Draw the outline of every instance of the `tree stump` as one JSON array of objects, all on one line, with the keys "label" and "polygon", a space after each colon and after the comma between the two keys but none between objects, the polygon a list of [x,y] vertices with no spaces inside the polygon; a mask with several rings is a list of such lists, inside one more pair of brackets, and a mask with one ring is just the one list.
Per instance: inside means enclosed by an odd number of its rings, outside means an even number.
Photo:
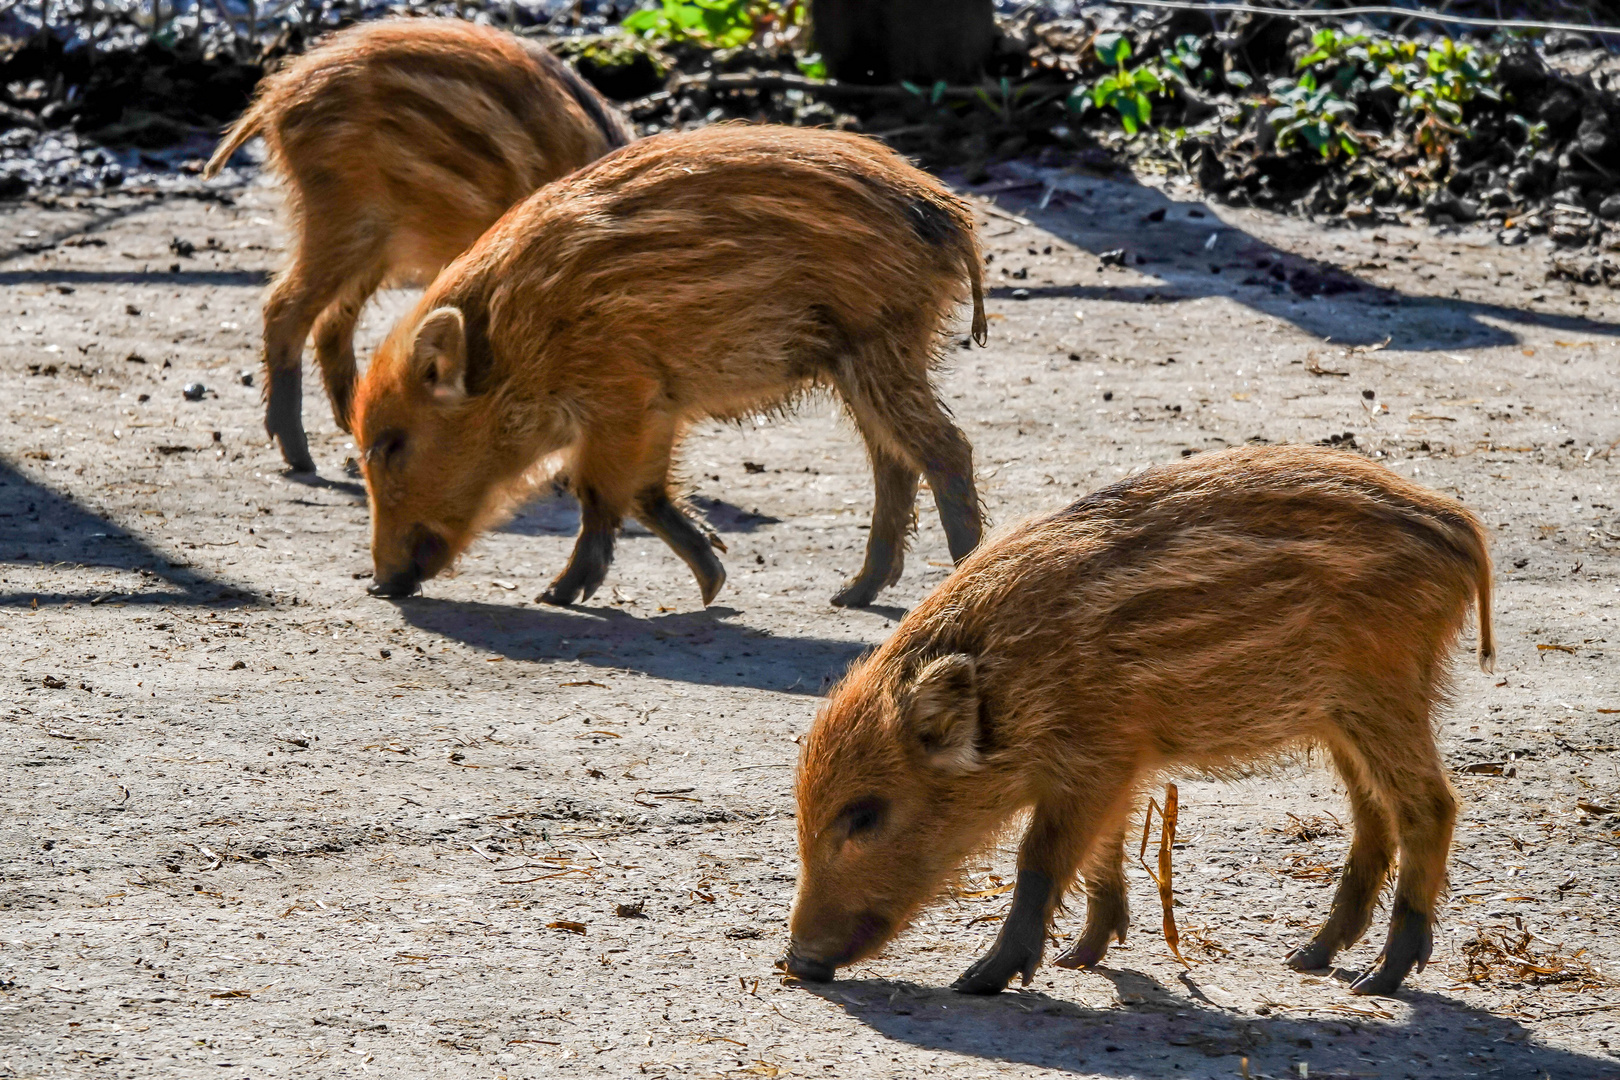
[{"label": "tree stump", "polygon": [[992,0],[811,0],[810,9],[813,40],[832,78],[855,83],[884,84],[905,80],[927,86],[941,80],[956,84],[976,82],[990,56],[997,35]]}]

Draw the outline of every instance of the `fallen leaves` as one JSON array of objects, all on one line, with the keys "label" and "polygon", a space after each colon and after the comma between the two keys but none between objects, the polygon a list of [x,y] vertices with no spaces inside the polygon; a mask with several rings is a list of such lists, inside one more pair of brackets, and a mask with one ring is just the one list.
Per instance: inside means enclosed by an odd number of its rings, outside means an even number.
[{"label": "fallen leaves", "polygon": [[[1175,958],[1185,966],[1191,967],[1179,950],[1179,937],[1173,912],[1172,855],[1178,812],[1178,788],[1170,782],[1165,789],[1165,801],[1162,808],[1151,797],[1144,819],[1142,840],[1139,850],[1139,862],[1158,885],[1163,913],[1162,923],[1165,940]],[[1151,820],[1155,809],[1160,813],[1161,829],[1157,874],[1144,860],[1149,837]]]},{"label": "fallen leaves", "polygon": [[[1515,981],[1529,983],[1534,986],[1563,985],[1571,989],[1589,989],[1609,985],[1610,981],[1598,971],[1584,958],[1585,948],[1567,954],[1562,945],[1544,938],[1525,927],[1522,916],[1515,916],[1513,928],[1503,925],[1476,928],[1475,938],[1460,945],[1466,965],[1465,979],[1472,983]],[[1532,942],[1539,942],[1544,948],[1532,948]]]},{"label": "fallen leaves", "polygon": [[1314,351],[1307,355],[1306,371],[1315,376],[1349,377],[1350,371],[1329,369],[1322,367],[1320,358]]},{"label": "fallen leaves", "polygon": [[1012,891],[1014,887],[1015,882],[1005,882],[991,887],[972,891],[955,893],[954,898],[959,899],[982,899],[1000,896]]},{"label": "fallen leaves", "polygon": [[581,922],[566,920],[556,920],[546,924],[546,928],[585,936],[587,932],[587,924]]},{"label": "fallen leaves", "polygon": [[1335,815],[1330,813],[1302,818],[1290,812],[1285,815],[1290,822],[1275,829],[1289,842],[1310,842],[1325,837],[1343,835],[1344,826]]},{"label": "fallen leaves", "polygon": [[1477,762],[1459,767],[1456,771],[1461,774],[1499,776],[1516,776],[1516,769],[1512,768],[1508,762],[1488,761],[1486,762]]}]

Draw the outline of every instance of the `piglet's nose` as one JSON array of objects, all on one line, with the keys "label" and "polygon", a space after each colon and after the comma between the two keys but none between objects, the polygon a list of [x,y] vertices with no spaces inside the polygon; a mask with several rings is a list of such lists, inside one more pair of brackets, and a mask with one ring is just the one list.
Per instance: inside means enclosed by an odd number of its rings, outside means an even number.
[{"label": "piglet's nose", "polygon": [[366,589],[369,595],[380,597],[402,597],[414,594],[420,586],[420,578],[408,573],[384,580],[378,580]]},{"label": "piglet's nose", "polygon": [[405,540],[411,553],[411,561],[408,567],[387,578],[380,578],[367,590],[371,595],[385,597],[407,596],[416,592],[423,580],[436,574],[444,560],[449,545],[438,534],[422,525],[414,525]]},{"label": "piglet's nose", "polygon": [[830,982],[834,976],[834,969],[832,965],[821,961],[799,956],[791,948],[777,963],[778,968],[785,970],[791,975],[808,982]]}]

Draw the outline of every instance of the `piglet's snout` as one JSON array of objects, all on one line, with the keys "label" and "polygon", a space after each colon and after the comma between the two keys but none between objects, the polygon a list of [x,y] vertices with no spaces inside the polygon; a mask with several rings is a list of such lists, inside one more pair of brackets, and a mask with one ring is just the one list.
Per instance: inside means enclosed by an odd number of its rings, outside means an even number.
[{"label": "piglet's snout", "polygon": [[791,941],[786,954],[778,962],[776,966],[792,975],[806,981],[823,982],[831,981],[837,968],[866,957],[890,936],[891,921],[877,912],[867,911],[854,918],[850,933],[830,950],[815,948],[796,938]]},{"label": "piglet's snout", "polygon": [[828,982],[834,978],[834,967],[830,963],[805,957],[797,953],[794,946],[790,945],[789,950],[777,963],[778,968],[797,978],[812,982]]},{"label": "piglet's snout", "polygon": [[424,580],[435,575],[442,567],[449,549],[446,541],[436,533],[422,525],[414,525],[406,537],[405,548],[409,553],[408,561],[404,566],[390,573],[384,571],[380,565],[374,571],[375,583],[367,589],[371,595],[387,597],[407,596],[413,594]]}]

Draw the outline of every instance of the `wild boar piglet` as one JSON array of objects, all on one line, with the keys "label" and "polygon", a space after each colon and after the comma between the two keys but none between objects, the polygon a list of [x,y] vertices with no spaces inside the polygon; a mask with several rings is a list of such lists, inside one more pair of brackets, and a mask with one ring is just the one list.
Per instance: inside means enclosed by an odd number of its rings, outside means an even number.
[{"label": "wild boar piglet", "polygon": [[264,306],[266,429],[294,470],[314,471],[301,416],[301,358],[305,340],[314,328],[316,357],[337,423],[348,431],[355,380],[354,327],[366,300],[384,283],[425,283],[476,240],[505,210],[540,186],[630,141],[629,130],[606,102],[571,69],[541,45],[495,29],[452,19],[395,19],[357,25],[337,33],[261,82],[252,105],[228,131],[205,170],[214,175],[255,134],[265,137],[271,167],[285,180],[295,254],[270,287]]},{"label": "wild boar piglet", "polygon": [[819,386],[839,395],[864,439],[875,475],[876,496],[864,567],[833,602],[863,605],[899,576],[921,474],[929,479],[953,559],[971,552],[982,531],[969,445],[936,396],[930,374],[958,301],[972,295],[974,335],[984,336],[979,257],[970,210],[944,186],[874,140],[835,132],[766,126],[722,125],[641,140],[541,190],[510,212],[443,273],[380,347],[357,392],[356,433],[371,500],[375,594],[405,595],[442,570],[507,504],[537,460],[559,453],[583,514],[572,558],[541,599],[564,606],[590,597],[603,582],[623,517],[631,513],[689,564],[706,605],[725,581],[718,540],[669,493],[675,447],[690,423],[780,410]]},{"label": "wild boar piglet", "polygon": [[1467,509],[1352,453],[1312,447],[1244,448],[1208,453],[1141,473],[987,542],[905,618],[890,639],[832,690],[803,747],[796,784],[801,869],[784,967],[804,979],[827,980],[840,967],[874,955],[1017,813],[1028,810],[1011,908],[992,949],[955,983],[965,993],[996,993],[1016,975],[1027,984],[1041,959],[1049,921],[1077,874],[1083,875],[1088,906],[1083,933],[1055,962],[1066,967],[1094,966],[1128,927],[1123,855],[1128,816],[1144,784],[1169,771],[1232,776],[1313,746],[1325,749],[1348,789],[1356,833],[1326,924],[1287,960],[1296,969],[1320,969],[1362,936],[1397,855],[1399,863],[1387,941],[1377,965],[1353,985],[1360,994],[1388,994],[1428,958],[1457,806],[1433,739],[1434,711],[1447,701],[1451,650],[1471,610],[1478,610],[1480,666],[1492,668],[1491,571],[1484,531]]}]

